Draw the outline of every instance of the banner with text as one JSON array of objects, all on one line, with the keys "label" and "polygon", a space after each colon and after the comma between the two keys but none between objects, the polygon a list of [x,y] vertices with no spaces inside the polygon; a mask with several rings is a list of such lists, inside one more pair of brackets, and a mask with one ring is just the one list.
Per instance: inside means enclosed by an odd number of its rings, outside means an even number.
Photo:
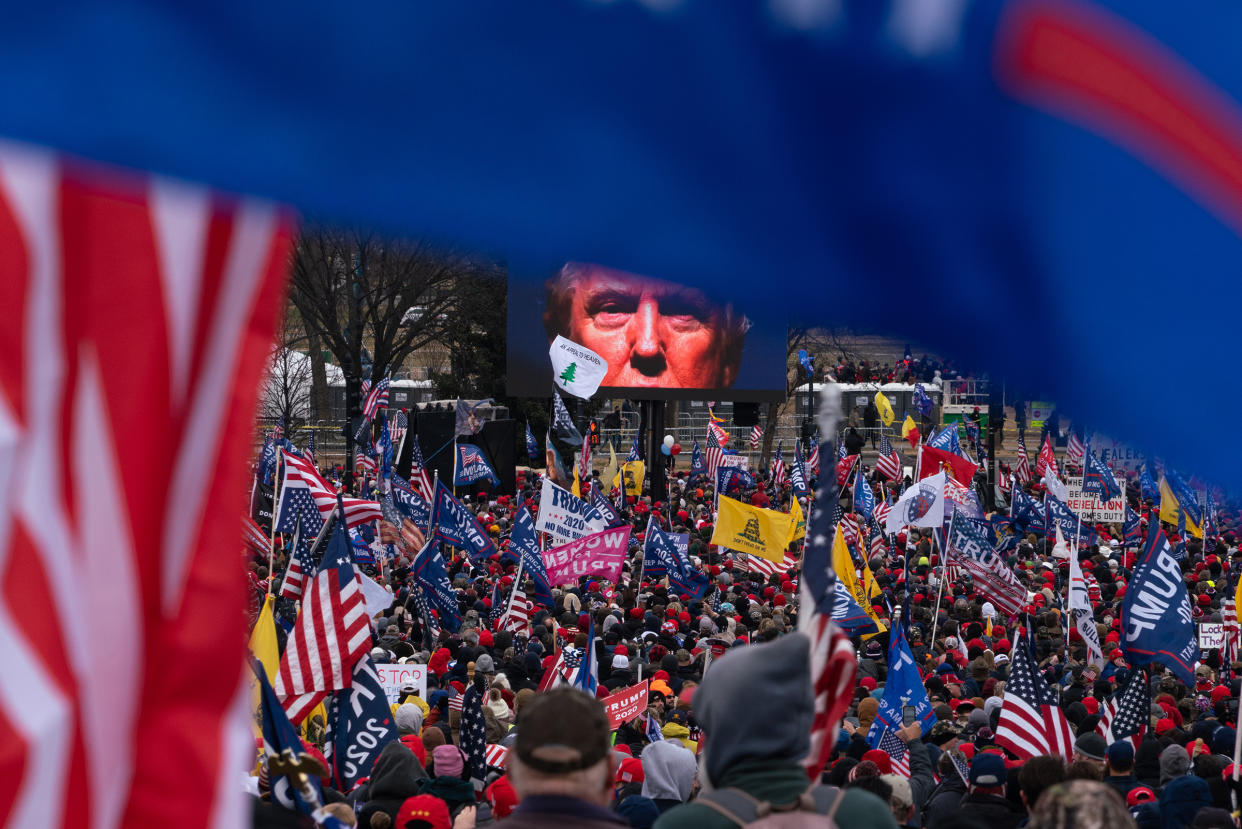
[{"label": "banner with text", "polygon": [[617,692],[605,698],[603,702],[609,721],[609,730],[614,730],[633,719],[645,710],[647,706],[649,680],[645,680],[629,688]]},{"label": "banner with text", "polygon": [[420,697],[425,701],[427,697],[427,666],[418,664],[375,664],[374,668],[377,673],[388,700],[388,704],[396,704],[401,697],[400,690],[403,686],[411,684],[415,686]]},{"label": "banner with text", "polygon": [[554,586],[568,584],[576,584],[579,576],[596,575],[614,582],[619,579],[628,548],[631,529],[628,525],[624,527],[603,530],[543,552],[543,558],[550,584]]},{"label": "banner with text", "polygon": [[1114,478],[1121,492],[1119,496],[1106,502],[1101,502],[1095,494],[1082,492],[1082,476],[1068,475],[1062,478],[1067,490],[1068,497],[1066,504],[1074,513],[1085,521],[1109,523],[1123,523],[1125,519],[1126,491],[1126,481],[1124,475],[1114,474]]}]

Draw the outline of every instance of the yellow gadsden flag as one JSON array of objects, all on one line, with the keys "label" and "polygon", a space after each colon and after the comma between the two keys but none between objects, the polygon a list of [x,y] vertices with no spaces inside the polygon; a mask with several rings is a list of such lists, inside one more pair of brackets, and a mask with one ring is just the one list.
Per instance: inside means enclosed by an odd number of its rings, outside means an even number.
[{"label": "yellow gadsden flag", "polygon": [[612,483],[614,487],[620,488],[622,478],[624,481],[626,496],[640,497],[642,493],[642,485],[645,473],[645,461],[629,461],[621,465],[621,472],[619,477],[614,477]]},{"label": "yellow gadsden flag", "polygon": [[875,397],[875,403],[884,426],[891,426],[895,419],[895,413],[890,402],[882,392],[877,391]]},{"label": "yellow gadsden flag", "polygon": [[806,525],[805,516],[801,506],[796,497],[791,500],[791,508],[789,513],[791,520],[790,534],[786,546],[796,540],[805,536],[806,532]]},{"label": "yellow gadsden flag", "polygon": [[755,507],[724,496],[719,498],[717,520],[710,543],[722,546],[736,551],[749,553],[770,561],[779,562],[783,560],[788,539],[791,533],[792,516],[786,513]]},{"label": "yellow gadsden flag", "polygon": [[[1167,483],[1163,475],[1159,482],[1160,501],[1159,510],[1160,521],[1170,524],[1176,527],[1179,523],[1180,503]],[[1202,539],[1203,535],[1201,527],[1193,522],[1188,513],[1185,520],[1185,528],[1193,537]]]}]

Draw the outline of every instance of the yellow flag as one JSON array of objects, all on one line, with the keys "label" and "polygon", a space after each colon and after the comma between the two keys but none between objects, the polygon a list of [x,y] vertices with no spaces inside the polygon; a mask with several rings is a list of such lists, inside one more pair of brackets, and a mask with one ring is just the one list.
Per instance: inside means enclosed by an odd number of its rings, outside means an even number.
[{"label": "yellow flag", "polygon": [[806,526],[805,515],[797,498],[796,497],[791,500],[791,508],[789,514],[791,517],[791,523],[790,534],[786,546],[796,540],[805,536],[806,532]]},{"label": "yellow flag", "polygon": [[618,475],[618,466],[615,452],[610,441],[609,446],[609,461],[602,473],[600,480],[604,482],[609,482],[616,486],[615,480]]},{"label": "yellow flag", "polygon": [[869,568],[864,568],[863,582],[858,579],[856,567],[843,536],[839,530],[834,535],[832,554],[832,565],[837,576],[855,601],[877,625],[880,632],[887,630],[887,625],[883,619],[875,615],[869,593],[872,588],[878,589],[869,573]]},{"label": "yellow flag", "polygon": [[891,426],[895,419],[895,413],[887,397],[882,392],[877,391],[875,397],[875,401],[881,420],[886,427]]},{"label": "yellow flag", "polygon": [[[1159,483],[1160,498],[1159,519],[1176,527],[1179,522],[1180,503],[1168,485],[1163,475]],[[1201,527],[1193,523],[1188,514],[1185,520],[1185,527],[1191,536],[1202,539],[1203,535]]]},{"label": "yellow flag", "polygon": [[[621,465],[621,475],[624,479],[627,496],[637,497],[641,496],[643,479],[645,474],[645,463],[641,461],[630,461]],[[613,485],[619,488],[620,483],[618,478],[613,478]]]},{"label": "yellow flag", "polygon": [[724,496],[719,498],[717,519],[710,543],[720,545],[739,552],[749,553],[774,562],[782,562],[791,530],[792,518],[790,514],[755,507]]},{"label": "yellow flag", "polygon": [[251,633],[249,644],[250,650],[262,665],[269,681],[274,684],[275,677],[279,670],[280,661],[278,643],[273,613],[274,596],[267,595],[263,607]]},{"label": "yellow flag", "polygon": [[907,415],[902,425],[901,430],[902,437],[911,443],[912,448],[917,446],[920,438],[920,433],[918,427],[912,417]]},{"label": "yellow flag", "polygon": [[571,489],[572,494],[576,497],[581,498],[579,475],[578,474],[577,466],[575,463],[573,473],[573,479]]}]

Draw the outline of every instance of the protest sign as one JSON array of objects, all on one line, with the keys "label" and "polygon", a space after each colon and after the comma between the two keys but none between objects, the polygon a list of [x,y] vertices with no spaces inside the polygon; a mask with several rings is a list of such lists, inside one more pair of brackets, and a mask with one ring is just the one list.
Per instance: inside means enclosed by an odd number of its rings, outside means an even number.
[{"label": "protest sign", "polygon": [[1121,523],[1125,521],[1126,483],[1124,475],[1115,474],[1114,478],[1122,494],[1106,502],[1101,502],[1095,494],[1082,492],[1082,476],[1066,475],[1063,479],[1069,497],[1065,503],[1073,513],[1085,521],[1111,523]]},{"label": "protest sign", "polygon": [[1224,646],[1224,626],[1220,623],[1201,623],[1198,627],[1198,640],[1199,648],[1203,650],[1217,649]]},{"label": "protest sign", "polygon": [[602,701],[609,719],[609,730],[614,730],[643,712],[647,706],[649,680],[644,680],[638,684],[610,695]]},{"label": "protest sign", "polygon": [[374,667],[388,700],[389,704],[396,704],[400,698],[400,690],[404,685],[412,684],[417,688],[419,696],[423,699],[427,700],[427,666],[419,664],[375,664]]},{"label": "protest sign", "polygon": [[619,579],[627,550],[631,529],[628,525],[594,533],[560,546],[544,551],[543,558],[550,585],[575,584],[580,576],[597,575],[614,582]]},{"label": "protest sign", "polygon": [[749,460],[748,456],[740,454],[726,454],[721,457],[718,467],[738,467],[749,470]]}]

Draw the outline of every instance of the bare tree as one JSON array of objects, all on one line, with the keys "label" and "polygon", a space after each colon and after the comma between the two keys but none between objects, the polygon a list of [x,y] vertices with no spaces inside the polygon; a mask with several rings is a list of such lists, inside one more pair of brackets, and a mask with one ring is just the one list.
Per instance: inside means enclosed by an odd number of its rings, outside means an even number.
[{"label": "bare tree", "polygon": [[301,350],[308,344],[305,332],[292,313],[287,309],[272,345],[268,363],[268,370],[261,393],[260,413],[265,419],[284,421],[286,437],[292,440],[298,429],[311,418],[311,362],[309,356]]},{"label": "bare tree", "polygon": [[[293,256],[291,297],[307,330],[332,353],[344,371],[351,419],[357,414],[361,381],[368,376],[376,380],[402,365],[409,354],[441,337],[459,302],[458,282],[492,266],[479,258],[438,248],[419,240],[385,239],[367,232],[312,227],[300,238]],[[347,475],[352,475],[353,428],[347,429]]]}]

